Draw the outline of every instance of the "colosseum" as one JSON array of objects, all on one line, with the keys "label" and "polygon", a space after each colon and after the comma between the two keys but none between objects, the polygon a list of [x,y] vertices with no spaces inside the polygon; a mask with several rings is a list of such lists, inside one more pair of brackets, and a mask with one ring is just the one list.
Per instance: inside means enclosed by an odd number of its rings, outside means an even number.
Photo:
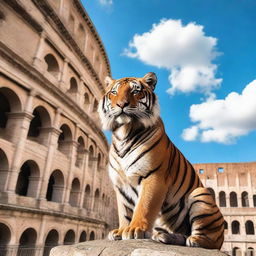
[{"label": "colosseum", "polygon": [[104,92],[103,81],[106,75],[111,75],[110,66],[106,52],[99,36],[91,20],[79,0],[2,0],[0,4],[0,158],[0,255],[42,255],[47,256],[51,247],[58,244],[70,244],[87,240],[103,238],[116,221],[115,199],[106,170],[107,160],[108,144],[102,131],[97,112],[97,105]]},{"label": "colosseum", "polygon": [[221,163],[199,164],[195,164],[193,165],[202,181],[204,186],[208,187],[214,196],[217,204],[220,208],[225,220],[225,240],[221,250],[228,252],[229,255],[236,256],[255,256],[256,248],[256,237],[255,233],[256,223],[256,162],[249,162],[247,163]]}]

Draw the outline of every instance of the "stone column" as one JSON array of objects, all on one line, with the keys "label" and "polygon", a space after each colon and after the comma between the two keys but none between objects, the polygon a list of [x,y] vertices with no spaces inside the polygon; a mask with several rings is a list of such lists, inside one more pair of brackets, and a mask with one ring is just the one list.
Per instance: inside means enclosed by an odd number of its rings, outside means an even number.
[{"label": "stone column", "polygon": [[49,142],[47,155],[44,168],[44,172],[43,179],[41,185],[40,193],[39,198],[42,200],[46,200],[46,196],[48,185],[50,173],[50,172],[54,170],[51,170],[52,164],[54,157],[54,153],[57,147],[57,144],[59,136],[61,132],[57,127],[59,126],[60,115],[61,113],[61,109],[57,108],[55,112],[55,118],[54,116],[53,126],[50,128],[49,129],[50,137]]},{"label": "stone column", "polygon": [[250,170],[247,175],[248,192],[249,207],[254,207],[253,196],[253,187],[251,174]]},{"label": "stone column", "polygon": [[16,193],[15,192],[16,184],[19,173],[19,169],[21,164],[23,152],[26,143],[27,135],[29,129],[30,123],[33,117],[32,112],[32,106],[33,100],[36,94],[34,90],[32,90],[29,95],[27,99],[26,105],[23,113],[20,114],[20,120],[19,118],[20,125],[20,129],[18,130],[17,128],[17,133],[19,136],[14,153],[13,160],[11,164],[10,172],[7,178],[7,191],[12,194]]},{"label": "stone column", "polygon": [[65,85],[66,81],[67,70],[69,62],[69,61],[66,57],[64,60],[64,61],[61,71],[59,75],[59,86],[64,88],[67,86]]},{"label": "stone column", "polygon": [[46,35],[44,31],[42,31],[40,37],[40,38],[37,49],[36,50],[35,56],[34,56],[32,65],[38,69],[38,70],[43,71],[44,71],[44,65],[42,65],[43,55],[45,48],[45,41]]}]

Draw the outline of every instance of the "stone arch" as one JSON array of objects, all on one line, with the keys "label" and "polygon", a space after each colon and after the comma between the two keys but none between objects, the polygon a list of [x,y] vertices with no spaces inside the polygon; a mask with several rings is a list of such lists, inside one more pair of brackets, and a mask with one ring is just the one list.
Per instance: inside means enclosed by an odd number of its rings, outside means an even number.
[{"label": "stone arch", "polygon": [[237,207],[238,205],[237,198],[237,194],[235,192],[231,192],[230,195],[230,206],[233,207]]},{"label": "stone arch", "polygon": [[93,231],[90,232],[89,240],[95,240],[95,232]]},{"label": "stone arch", "polygon": [[97,171],[100,171],[101,167],[101,162],[102,158],[100,153],[98,153],[97,162]]},{"label": "stone arch", "polygon": [[224,191],[220,191],[222,192],[219,192],[219,206],[222,207],[226,207],[226,193]]},{"label": "stone arch", "polygon": [[83,242],[86,241],[87,235],[85,231],[82,231],[80,235],[79,242]]},{"label": "stone arch", "polygon": [[91,168],[93,167],[94,159],[94,150],[93,146],[90,146],[89,149],[89,164],[88,162],[89,168]]},{"label": "stone arch", "polygon": [[231,224],[231,228],[232,234],[240,234],[240,223],[239,222],[235,220],[235,222],[234,220]]},{"label": "stone arch", "polygon": [[253,206],[256,207],[256,195],[253,195]]},{"label": "stone arch", "polygon": [[248,235],[254,235],[255,234],[254,225],[252,221],[251,220],[247,220],[245,224],[245,228],[247,236]]},{"label": "stone arch", "polygon": [[212,195],[214,200],[215,201],[216,201],[215,192],[213,188],[209,187],[207,188]]},{"label": "stone arch", "polygon": [[[6,87],[2,87],[1,89],[0,87],[0,103],[1,101],[0,108],[0,136],[2,136],[7,137],[5,136],[7,129],[8,131],[8,127],[12,127],[13,130],[14,122],[16,122],[16,119],[10,119],[9,117],[10,113],[21,112],[22,108],[21,102],[19,98],[16,93],[12,90]],[[10,132],[9,130],[8,133]]]},{"label": "stone arch", "polygon": [[87,209],[88,210],[90,209],[91,199],[91,192],[90,185],[87,184],[85,190],[84,200],[83,204],[83,208]]},{"label": "stone arch", "polygon": [[78,178],[74,178],[72,182],[72,184],[70,193],[69,204],[74,207],[77,207],[78,206],[80,190],[80,182]]},{"label": "stone arch", "polygon": [[1,256],[6,256],[8,251],[8,245],[11,239],[11,231],[9,227],[3,223],[0,222],[0,242]]},{"label": "stone arch", "polygon": [[89,109],[90,103],[90,98],[88,93],[86,91],[84,94],[84,109],[87,110]]},{"label": "stone arch", "polygon": [[59,65],[57,59],[53,56],[55,55],[49,54],[47,54],[44,58],[45,61],[47,65],[47,72],[49,73],[56,78],[58,78],[58,77],[60,70]]},{"label": "stone arch", "polygon": [[254,252],[254,248],[250,247],[248,247],[246,256],[255,256]]},{"label": "stone arch", "polygon": [[70,229],[71,230],[68,230],[64,238],[64,245],[67,245],[74,244],[75,240],[75,234],[74,230]]},{"label": "stone arch", "polygon": [[27,228],[22,234],[19,240],[19,244],[18,251],[17,255],[22,256],[24,256],[29,255],[34,256],[36,251],[35,252],[35,248],[37,237],[37,233],[35,229],[31,228]]},{"label": "stone arch", "polygon": [[243,191],[241,195],[242,207],[249,207],[249,200],[248,193],[245,191]]},{"label": "stone arch", "polygon": [[224,223],[224,231],[226,235],[228,231],[228,224],[225,220]]},{"label": "stone arch", "polygon": [[20,172],[17,180],[16,189],[15,191],[17,195],[32,197],[36,197],[38,192],[38,187],[40,176],[40,172],[39,167],[35,161],[31,160],[26,160],[28,161],[24,162],[20,169]]},{"label": "stone arch", "polygon": [[100,199],[100,192],[98,188],[95,190],[94,197],[94,204],[93,209],[94,211],[98,211],[99,207]]},{"label": "stone arch", "polygon": [[71,77],[69,84],[70,82],[70,86],[68,92],[72,94],[76,94],[78,91],[78,84],[76,79],[74,78],[76,77]]},{"label": "stone arch", "polygon": [[83,162],[85,151],[85,144],[84,140],[82,136],[81,135],[78,139],[77,155],[76,162],[76,166],[81,167]]},{"label": "stone arch", "polygon": [[58,150],[62,152],[64,154],[68,156],[70,152],[71,148],[72,138],[72,133],[70,128],[67,124],[63,124],[60,128],[61,132],[58,139]]},{"label": "stone arch", "polygon": [[82,50],[84,50],[85,41],[86,35],[85,30],[82,24],[79,24],[78,31],[76,32],[78,32],[77,36],[78,36],[80,47],[81,45]]},{"label": "stone arch", "polygon": [[59,170],[54,170],[51,175],[49,179],[47,191],[46,198],[49,201],[57,202],[61,203],[62,201],[64,190],[64,177],[63,173]]},{"label": "stone arch", "polygon": [[9,164],[8,159],[4,151],[0,148],[0,191],[4,191],[5,190],[5,186],[9,170]]},{"label": "stone arch", "polygon": [[45,240],[43,255],[44,256],[49,256],[50,252],[50,250],[54,247],[58,245],[59,239],[59,233],[56,231],[58,230],[52,229],[48,234]]},{"label": "stone arch", "polygon": [[242,252],[240,248],[236,247],[235,246],[232,250],[232,256],[242,256]]},{"label": "stone arch", "polygon": [[98,106],[98,102],[95,98],[93,106],[93,112],[97,112]]},{"label": "stone arch", "polygon": [[46,145],[48,141],[49,135],[49,131],[47,128],[51,127],[51,118],[49,113],[44,107],[40,106],[39,106],[35,108],[33,112],[33,116],[34,116],[30,123],[29,129],[27,137],[38,142]]}]

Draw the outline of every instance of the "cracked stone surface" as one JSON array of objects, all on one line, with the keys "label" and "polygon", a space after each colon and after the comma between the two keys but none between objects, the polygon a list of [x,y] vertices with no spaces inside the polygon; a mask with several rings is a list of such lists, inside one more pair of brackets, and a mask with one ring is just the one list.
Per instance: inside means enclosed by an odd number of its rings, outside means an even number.
[{"label": "cracked stone surface", "polygon": [[89,241],[72,245],[68,245],[60,246],[56,247],[51,250],[50,256],[225,256],[227,255],[217,250],[210,250],[199,248],[194,248],[179,246],[167,245],[155,242],[149,239],[139,240],[122,240],[118,241],[100,240]]}]

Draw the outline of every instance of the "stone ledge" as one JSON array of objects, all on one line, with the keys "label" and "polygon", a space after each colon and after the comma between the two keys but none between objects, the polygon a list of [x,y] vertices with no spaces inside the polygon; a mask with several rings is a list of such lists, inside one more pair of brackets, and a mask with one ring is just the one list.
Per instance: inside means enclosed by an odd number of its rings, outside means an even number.
[{"label": "stone ledge", "polygon": [[194,248],[161,244],[148,239],[141,240],[123,240],[117,241],[101,240],[97,240],[80,243],[72,245],[68,245],[60,246],[56,247],[51,250],[50,256],[225,256],[227,255],[217,250],[210,250],[199,248]]}]

